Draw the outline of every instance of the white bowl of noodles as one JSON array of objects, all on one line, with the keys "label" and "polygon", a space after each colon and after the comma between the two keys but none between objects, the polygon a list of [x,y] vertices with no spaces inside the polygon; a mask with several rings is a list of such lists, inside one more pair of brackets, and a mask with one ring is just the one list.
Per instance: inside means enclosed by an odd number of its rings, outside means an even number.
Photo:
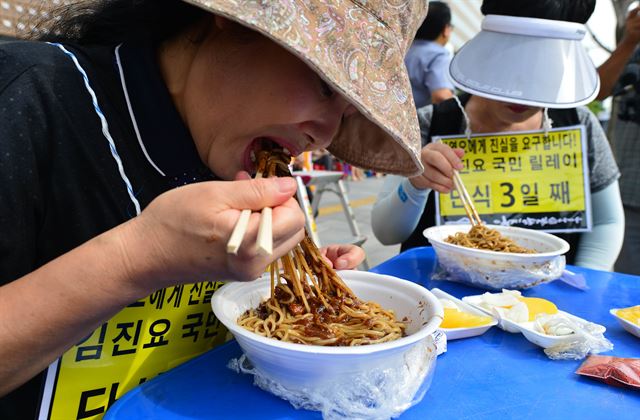
[{"label": "white bowl of noodles", "polygon": [[431,378],[435,364],[435,347],[431,336],[437,329],[443,319],[443,309],[438,299],[425,288],[415,283],[390,276],[361,271],[340,271],[339,276],[362,301],[375,301],[383,308],[395,311],[396,319],[404,321],[406,336],[383,343],[354,346],[330,346],[310,345],[285,342],[259,335],[238,325],[237,319],[249,309],[254,308],[270,296],[270,283],[267,276],[251,282],[226,284],[215,293],[212,299],[212,307],[217,318],[231,331],[254,368],[263,376],[289,390],[308,389],[310,393],[337,390],[342,386],[354,388],[354,381],[367,381],[366,373],[387,368],[401,369],[407,362],[407,355],[420,344],[426,348],[426,356],[421,356],[419,364],[424,376],[419,382],[431,382],[423,378]]},{"label": "white bowl of noodles", "polygon": [[447,242],[447,238],[460,232],[467,233],[472,228],[468,223],[458,225],[444,225],[427,228],[423,233],[435,250],[438,260],[438,270],[434,275],[434,279],[443,279],[455,281],[490,290],[511,289],[523,289],[560,278],[565,267],[565,253],[569,251],[569,244],[562,239],[551,234],[536,230],[505,226],[487,225],[489,228],[497,230],[502,236],[515,242],[518,246],[531,249],[535,253],[523,253],[501,252],[467,247]]}]

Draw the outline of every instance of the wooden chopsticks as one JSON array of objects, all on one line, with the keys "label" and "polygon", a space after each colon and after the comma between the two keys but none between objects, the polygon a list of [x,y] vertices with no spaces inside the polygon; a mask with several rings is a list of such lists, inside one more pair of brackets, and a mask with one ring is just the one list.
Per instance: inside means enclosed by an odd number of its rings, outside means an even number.
[{"label": "wooden chopsticks", "polygon": [[[256,243],[258,251],[261,255],[272,255],[273,249],[272,226],[272,209],[266,206],[261,212],[260,221]],[[227,244],[227,253],[237,254],[239,248],[246,232],[252,211],[249,209],[243,209],[238,219]],[[257,171],[255,179],[263,178],[263,171]]]},{"label": "wooden chopsticks", "polygon": [[482,224],[482,221],[474,205],[471,197],[465,187],[460,176],[458,171],[454,169],[454,177],[453,177],[455,188],[457,189],[463,204],[463,206],[470,220],[471,225],[474,226]]}]

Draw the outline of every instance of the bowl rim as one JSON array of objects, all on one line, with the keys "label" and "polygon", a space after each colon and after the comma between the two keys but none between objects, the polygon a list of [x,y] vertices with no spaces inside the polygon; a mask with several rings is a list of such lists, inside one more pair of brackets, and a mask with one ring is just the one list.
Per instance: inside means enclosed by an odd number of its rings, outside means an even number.
[{"label": "bowl rim", "polygon": [[[640,325],[636,325],[636,324],[619,316],[617,312],[622,309],[628,309],[624,307],[622,308],[610,308],[609,313],[615,317],[618,321],[620,325],[624,327],[625,325],[629,327],[635,331],[640,338],[640,326]],[[634,305],[630,307],[633,307],[638,305]]]},{"label": "bowl rim", "polygon": [[249,340],[280,350],[304,353],[346,355],[344,356],[372,354],[405,347],[420,341],[435,332],[444,318],[444,312],[442,306],[436,297],[426,288],[414,282],[389,275],[370,272],[364,272],[353,270],[341,270],[337,274],[346,273],[352,278],[342,279],[348,284],[350,280],[362,281],[362,277],[374,275],[376,279],[400,283],[414,291],[420,296],[419,300],[426,300],[435,312],[427,322],[422,324],[416,333],[388,342],[357,346],[323,346],[284,342],[279,340],[258,335],[238,325],[235,319],[231,319],[223,314],[219,303],[225,299],[228,292],[237,288],[255,288],[260,287],[262,283],[270,281],[265,276],[249,282],[231,282],[224,285],[215,292],[211,300],[212,309],[218,319],[237,339],[237,335]]},{"label": "bowl rim", "polygon": [[459,245],[449,243],[439,239],[433,238],[432,233],[439,230],[452,228],[464,228],[463,231],[467,231],[471,228],[472,224],[449,224],[434,226],[427,228],[423,231],[423,235],[432,245],[436,244],[451,250],[477,253],[481,255],[505,258],[506,255],[515,260],[529,260],[549,257],[553,257],[566,254],[570,248],[569,243],[560,237],[542,231],[511,226],[492,225],[486,224],[487,227],[497,230],[501,233],[512,231],[519,232],[525,232],[541,238],[545,238],[559,243],[560,247],[554,251],[544,252],[531,254],[509,253],[473,248],[466,247]]}]

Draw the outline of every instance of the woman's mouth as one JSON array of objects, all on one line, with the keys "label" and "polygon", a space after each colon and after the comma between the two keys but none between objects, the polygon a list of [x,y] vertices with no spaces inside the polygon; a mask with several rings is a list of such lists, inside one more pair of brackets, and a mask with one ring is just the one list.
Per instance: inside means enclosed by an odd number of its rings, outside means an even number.
[{"label": "woman's mouth", "polygon": [[259,152],[264,151],[278,150],[283,152],[289,156],[293,156],[290,150],[282,145],[278,142],[269,138],[261,137],[253,140],[245,152],[244,165],[246,171],[253,175],[257,169],[257,161]]},{"label": "woman's mouth", "polygon": [[512,112],[520,114],[525,112],[531,108],[529,107],[524,105],[512,104],[510,105],[508,105],[508,107]]}]

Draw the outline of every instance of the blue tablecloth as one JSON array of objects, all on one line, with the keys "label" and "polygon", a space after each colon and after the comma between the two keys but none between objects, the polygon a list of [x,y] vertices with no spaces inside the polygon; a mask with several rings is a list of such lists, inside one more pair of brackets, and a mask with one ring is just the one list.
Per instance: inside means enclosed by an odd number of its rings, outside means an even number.
[{"label": "blue tablecloth", "polygon": [[[438,357],[433,384],[421,402],[404,413],[400,419],[581,419],[640,419],[640,392],[611,386],[578,376],[574,372],[582,361],[555,361],[548,359],[540,348],[530,343],[520,334],[511,334],[494,327],[482,336],[448,342],[448,353]],[[105,420],[144,419],[320,419],[319,413],[295,409],[288,403],[263,391],[252,385],[252,377],[235,373],[226,367],[228,360],[241,355],[240,347],[232,341],[182,365],[132,390],[115,403],[105,416]],[[608,354],[623,357],[640,357],[640,339],[627,333],[608,312],[610,308],[640,305],[640,277],[571,267],[573,271],[586,275],[589,291],[580,291],[558,281],[528,289],[522,294],[546,298],[556,303],[559,308],[607,327],[606,337],[614,343],[614,350]],[[433,250],[427,247],[407,251],[376,267],[372,271],[412,280],[428,288],[437,287],[459,297],[479,293],[483,291],[451,282],[430,280],[435,261]]]}]

